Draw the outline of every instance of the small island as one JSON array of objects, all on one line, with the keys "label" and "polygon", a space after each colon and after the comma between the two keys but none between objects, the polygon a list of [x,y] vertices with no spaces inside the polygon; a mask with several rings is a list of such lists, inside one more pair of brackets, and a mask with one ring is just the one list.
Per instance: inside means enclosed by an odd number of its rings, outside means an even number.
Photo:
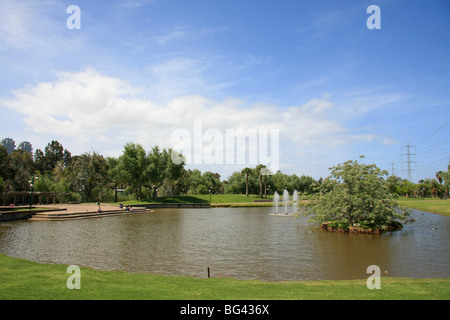
[{"label": "small island", "polygon": [[393,231],[402,229],[403,225],[400,221],[404,223],[413,222],[413,219],[408,219],[409,211],[405,208],[399,208],[393,198],[386,180],[387,172],[381,170],[374,164],[368,165],[351,160],[331,168],[331,175],[316,186],[317,191],[310,201],[300,203],[299,215],[305,215],[310,217],[309,221],[319,223],[322,229],[335,232],[364,233],[371,233],[380,234],[385,231]]}]

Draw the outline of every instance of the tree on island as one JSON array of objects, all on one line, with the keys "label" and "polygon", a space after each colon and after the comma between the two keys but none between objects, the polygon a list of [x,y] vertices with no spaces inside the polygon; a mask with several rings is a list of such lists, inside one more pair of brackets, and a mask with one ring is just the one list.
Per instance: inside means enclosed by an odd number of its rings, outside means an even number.
[{"label": "tree on island", "polygon": [[310,221],[320,223],[324,227],[330,230],[365,232],[377,232],[401,229],[402,225],[398,220],[405,222],[413,222],[407,219],[409,212],[405,209],[400,208],[401,212],[397,212],[395,203],[386,180],[387,171],[382,171],[374,164],[368,165],[351,160],[331,168],[331,175],[318,186],[319,192],[313,195],[312,200],[300,204],[299,214],[311,216]]}]

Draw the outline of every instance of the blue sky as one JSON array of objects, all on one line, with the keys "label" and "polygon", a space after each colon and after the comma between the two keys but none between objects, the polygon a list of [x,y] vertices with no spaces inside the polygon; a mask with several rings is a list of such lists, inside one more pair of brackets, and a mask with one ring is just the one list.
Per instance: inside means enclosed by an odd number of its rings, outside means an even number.
[{"label": "blue sky", "polygon": [[[330,167],[365,154],[365,160],[391,172],[393,162],[396,175],[406,178],[406,144],[414,145],[412,181],[433,177],[438,170],[446,170],[450,154],[450,3],[445,0],[417,1],[388,0],[294,1],[215,0],[203,1],[127,0],[122,1],[0,0],[0,138],[11,137],[19,144],[23,140],[31,141],[34,149],[42,149],[52,140],[57,140],[73,154],[96,151],[106,156],[119,156],[126,142],[140,143],[148,150],[154,145],[173,147],[172,133],[179,128],[193,132],[194,121],[201,121],[204,129],[214,129],[225,134],[227,129],[259,130],[279,129],[279,165],[281,172],[311,175],[315,178],[328,176]],[[225,180],[232,171],[243,169],[243,164],[188,165],[220,173]],[[370,5],[378,5],[381,10],[381,29],[369,30],[365,23],[371,15],[365,12]],[[70,16],[66,10],[71,4],[81,8],[81,29],[68,30],[66,22]]]}]

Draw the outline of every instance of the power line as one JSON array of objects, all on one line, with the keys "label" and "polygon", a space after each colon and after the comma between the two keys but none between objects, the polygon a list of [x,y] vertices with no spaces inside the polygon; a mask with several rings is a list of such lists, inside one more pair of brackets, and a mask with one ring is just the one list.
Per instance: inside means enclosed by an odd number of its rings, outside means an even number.
[{"label": "power line", "polygon": [[426,159],[433,158],[448,154],[450,153],[450,150],[448,150],[448,151],[437,154],[429,155],[422,157],[419,158],[421,159]]},{"label": "power line", "polygon": [[449,122],[450,124],[450,119],[448,119],[445,123],[431,134],[425,138],[423,139],[419,142],[416,144],[418,145],[425,141],[434,135],[447,125]]},{"label": "power line", "polygon": [[432,146],[427,150],[419,154],[419,156],[423,155],[424,154],[434,150],[447,143],[450,142],[450,138],[447,138],[447,139]]},{"label": "power line", "polygon": [[391,162],[391,176],[395,176],[395,163],[393,162]]},{"label": "power line", "polygon": [[436,149],[437,148],[449,142],[450,142],[450,138],[448,138],[442,142],[438,143],[439,144],[434,145],[430,148],[424,152],[420,153],[419,156],[429,152]]},{"label": "power line", "polygon": [[450,162],[450,158],[447,156],[438,160],[433,161],[422,165],[420,165],[420,167],[424,167],[432,165],[440,162],[446,159],[449,159]]},{"label": "power line", "polygon": [[408,178],[406,178],[410,181],[412,181],[412,177],[411,172],[412,171],[411,167],[411,163],[415,163],[415,161],[411,161],[411,156],[415,156],[416,155],[415,153],[411,153],[411,148],[415,148],[415,146],[411,146],[409,143],[405,146],[402,146],[402,151],[404,147],[405,149],[406,147],[406,153],[402,153],[402,155],[406,155],[407,157],[407,161],[403,161],[402,163],[406,163],[407,165],[407,174]]}]

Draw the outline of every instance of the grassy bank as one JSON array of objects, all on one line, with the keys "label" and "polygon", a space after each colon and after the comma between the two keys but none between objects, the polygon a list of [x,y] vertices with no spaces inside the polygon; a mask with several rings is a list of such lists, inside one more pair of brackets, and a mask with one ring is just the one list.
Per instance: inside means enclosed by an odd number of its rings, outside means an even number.
[{"label": "grassy bank", "polygon": [[440,214],[450,216],[450,200],[433,199],[427,198],[421,199],[423,198],[412,198],[402,197],[397,200],[398,205],[405,207],[412,208],[428,212]]},{"label": "grassy bank", "polygon": [[[261,199],[259,195],[249,195],[248,197],[244,194],[220,194],[216,195],[204,195],[181,196],[167,197],[161,197],[156,199],[156,201],[151,200],[149,201],[139,201],[133,200],[122,202],[125,205],[152,203],[208,203],[211,201],[211,207],[237,207],[270,206],[274,205],[270,202],[254,202],[260,200],[266,200],[268,199]],[[450,200],[432,199],[427,198],[423,199],[401,197],[395,201],[401,206],[418,209],[419,210],[450,216]],[[272,199],[270,195],[268,200]]]},{"label": "grassy bank", "polygon": [[366,285],[366,280],[286,282],[267,282],[255,280],[215,279],[206,279],[172,276],[166,276],[138,273],[130,273],[122,271],[100,271],[81,267],[81,289],[68,290],[66,282],[70,275],[66,273],[68,265],[41,264],[20,259],[0,255],[0,299],[4,300],[11,299],[29,300],[42,299],[82,299],[93,300],[116,299],[177,300],[221,300],[225,299],[236,300],[312,300],[335,299],[341,300],[354,299],[358,300],[373,299],[403,300],[420,299],[446,300],[450,299],[450,279],[418,279],[381,277],[381,290],[369,290]]},{"label": "grassy bank", "polygon": [[209,203],[211,202],[212,206],[220,206],[224,205],[229,206],[272,206],[272,202],[253,202],[260,200],[271,200],[272,196],[267,199],[261,199],[259,195],[249,195],[248,197],[244,194],[217,194],[215,195],[200,195],[184,196],[162,197],[157,198],[156,200],[140,201],[133,200],[122,202],[125,205],[141,204],[150,203]]}]

